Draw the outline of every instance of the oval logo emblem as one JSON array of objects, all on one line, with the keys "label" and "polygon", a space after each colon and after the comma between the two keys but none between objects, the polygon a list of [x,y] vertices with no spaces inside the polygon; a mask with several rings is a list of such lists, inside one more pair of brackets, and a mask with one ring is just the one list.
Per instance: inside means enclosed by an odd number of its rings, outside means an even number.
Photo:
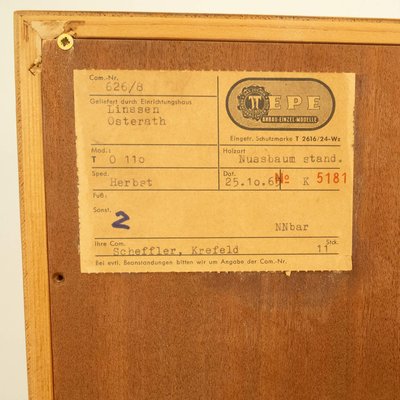
[{"label": "oval logo emblem", "polygon": [[331,89],[322,81],[310,78],[245,78],[235,83],[228,92],[226,100],[226,110],[231,120],[239,127],[249,130],[317,130],[326,125],[331,119],[335,111],[335,99]]}]

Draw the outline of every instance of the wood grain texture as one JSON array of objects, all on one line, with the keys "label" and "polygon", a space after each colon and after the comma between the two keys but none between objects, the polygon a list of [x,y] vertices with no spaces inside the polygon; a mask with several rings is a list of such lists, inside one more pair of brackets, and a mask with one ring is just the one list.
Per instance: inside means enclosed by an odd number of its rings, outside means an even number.
[{"label": "wood grain texture", "polygon": [[[90,339],[81,344],[87,348],[80,354],[81,338],[62,335],[56,344],[56,394],[78,398],[83,393],[101,393],[100,398],[182,398],[220,398],[231,393],[233,398],[252,398],[281,395],[285,398],[306,398],[307,385],[302,389],[304,375],[310,380],[312,398],[317,393],[327,393],[325,398],[396,398],[399,388],[399,280],[397,272],[399,251],[398,179],[391,171],[399,169],[398,119],[393,106],[398,99],[397,46],[340,46],[347,51],[339,51],[334,45],[305,47],[303,56],[296,50],[297,61],[287,57],[289,45],[260,57],[250,50],[255,43],[232,52],[239,59],[230,64],[226,60],[198,49],[199,43],[194,43],[195,48],[187,53],[193,60],[180,56],[182,63],[172,62],[171,67],[201,68],[266,68],[331,71],[335,69],[358,72],[358,88],[363,115],[368,110],[368,117],[356,117],[362,136],[357,138],[355,220],[355,269],[348,278],[333,275],[310,278],[298,275],[295,285],[281,277],[252,277],[246,274],[234,279],[227,276],[187,276],[183,282],[172,274],[167,282],[147,275],[135,283],[125,283],[124,276],[112,277],[111,296],[105,300],[106,309],[92,309],[96,304],[82,305],[82,311],[73,299],[68,300],[75,308],[68,311],[62,324],[57,325],[65,306],[60,301],[53,304],[54,324],[58,326],[54,338],[62,327],[70,329],[66,321],[71,320],[77,336],[86,332],[95,334],[97,324],[102,333],[91,349],[103,354],[90,354]],[[48,272],[47,260],[41,125],[41,46],[43,40],[51,39],[66,31],[79,38],[168,38],[212,40],[360,43],[400,44],[400,21],[249,16],[109,13],[37,12],[16,12],[16,65],[21,217],[24,271],[25,308],[30,400],[53,400],[48,280],[50,271],[63,269],[64,263],[53,264]],[[65,253],[63,233],[71,228],[67,217],[48,239],[71,262],[77,242],[65,244],[72,253]],[[50,100],[61,89],[71,96],[62,77],[53,71]],[[160,53],[166,59],[155,67],[164,65],[179,42],[165,42],[172,46]],[[133,316],[138,320],[121,327],[121,336],[113,324]],[[127,358],[117,361],[112,334],[116,337],[118,350],[126,350]],[[79,282],[81,300],[85,301],[91,284]],[[175,332],[183,348],[172,342],[173,329],[186,321],[188,325]],[[148,65],[145,60],[130,62],[125,58],[124,64],[130,68]],[[110,381],[122,376],[121,387],[110,389]],[[145,299],[147,303],[129,308],[129,301]],[[182,283],[184,291],[193,290],[193,300],[177,289]],[[220,57],[231,58],[230,48],[227,43]],[[119,278],[123,281],[121,295],[128,293],[127,299],[119,300]],[[56,196],[62,206],[73,195]],[[193,334],[193,326],[200,332],[193,337],[181,336],[179,332]],[[117,317],[105,323],[116,304]],[[147,330],[158,332],[159,340],[147,336]],[[72,339],[72,362],[62,354],[69,351]],[[86,372],[81,376],[70,369],[78,366]],[[88,368],[99,369],[103,361],[105,368],[90,375]],[[95,52],[94,48],[85,65],[92,65]],[[149,355],[153,358],[140,365],[140,359]],[[138,48],[153,54],[148,46],[153,42]],[[291,356],[300,369],[291,369]],[[53,174],[62,180],[66,170]],[[240,362],[251,358],[254,362],[240,366]],[[105,65],[111,68],[117,64],[108,60]],[[170,296],[172,310],[164,303]],[[172,331],[164,337],[161,327]],[[336,361],[338,371],[329,375]],[[105,334],[110,323],[111,337]],[[316,356],[317,349],[327,354]],[[196,390],[190,392],[191,381]],[[219,51],[223,44],[214,44]],[[65,378],[63,366],[68,366]],[[293,317],[297,311],[300,321]],[[171,319],[177,312],[177,321]]]},{"label": "wood grain texture", "polygon": [[[400,392],[400,357],[399,334],[400,312],[399,225],[399,140],[400,116],[396,109],[400,91],[399,46],[283,43],[243,43],[207,41],[125,40],[76,39],[73,51],[59,51],[54,40],[44,41],[42,79],[49,274],[64,273],[64,283],[50,282],[52,343],[54,371],[54,398],[58,400],[196,399],[395,400]],[[87,275],[79,273],[77,183],[72,72],[74,68],[133,69],[256,70],[319,72],[356,72],[354,227],[353,271],[346,273],[294,273],[289,277],[282,273],[209,273],[121,274]]]},{"label": "wood grain texture", "polygon": [[338,18],[295,17],[248,15],[217,15],[195,14],[129,13],[99,13],[19,11],[18,15],[25,19],[38,33],[42,39],[50,39],[54,38],[64,31],[72,34],[79,38],[126,38],[208,40],[265,41],[294,42],[334,43],[361,43],[400,44],[400,24],[398,20],[385,20]]},{"label": "wood grain texture", "polygon": [[48,277],[44,177],[41,102],[41,85],[40,74],[41,38],[20,16],[16,15],[15,22],[15,60],[17,108],[18,148],[20,200],[21,232],[23,259],[25,321],[29,396],[30,400],[52,400],[52,366],[50,324],[49,289]]}]

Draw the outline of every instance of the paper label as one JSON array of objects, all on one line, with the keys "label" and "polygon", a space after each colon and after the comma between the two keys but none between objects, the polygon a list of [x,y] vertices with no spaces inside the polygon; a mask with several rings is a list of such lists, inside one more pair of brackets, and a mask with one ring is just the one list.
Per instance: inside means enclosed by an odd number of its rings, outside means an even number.
[{"label": "paper label", "polygon": [[355,78],[351,73],[300,73],[205,71],[93,70],[74,70],[74,87],[77,160],[79,189],[79,222],[81,271],[87,273],[114,272],[295,271],[350,270],[352,249],[353,129]]}]

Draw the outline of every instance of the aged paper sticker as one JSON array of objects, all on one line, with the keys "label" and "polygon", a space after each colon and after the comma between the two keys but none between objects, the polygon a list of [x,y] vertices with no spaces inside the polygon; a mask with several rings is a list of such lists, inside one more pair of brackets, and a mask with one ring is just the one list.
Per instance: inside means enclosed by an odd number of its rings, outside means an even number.
[{"label": "aged paper sticker", "polygon": [[352,266],[353,119],[355,95],[355,76],[349,73],[301,73],[201,71],[97,70],[74,70],[74,87],[77,163],[79,187],[79,223],[81,271],[87,273],[115,272],[284,271],[350,270]]}]

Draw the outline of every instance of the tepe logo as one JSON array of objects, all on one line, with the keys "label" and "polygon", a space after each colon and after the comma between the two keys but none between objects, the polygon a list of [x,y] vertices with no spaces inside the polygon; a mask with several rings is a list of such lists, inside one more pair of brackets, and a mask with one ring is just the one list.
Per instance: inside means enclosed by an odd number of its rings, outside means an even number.
[{"label": "tepe logo", "polygon": [[249,118],[254,119],[257,121],[267,116],[270,108],[270,102],[269,98],[270,94],[266,91],[264,87],[260,86],[250,86],[243,88],[241,94],[237,96],[238,100],[238,109],[241,110],[242,114],[244,118]]},{"label": "tepe logo", "polygon": [[249,130],[314,130],[322,128],[331,120],[335,110],[335,98],[330,88],[320,80],[308,78],[246,78],[237,82],[230,88],[226,100],[226,107],[228,115],[237,126]]}]

